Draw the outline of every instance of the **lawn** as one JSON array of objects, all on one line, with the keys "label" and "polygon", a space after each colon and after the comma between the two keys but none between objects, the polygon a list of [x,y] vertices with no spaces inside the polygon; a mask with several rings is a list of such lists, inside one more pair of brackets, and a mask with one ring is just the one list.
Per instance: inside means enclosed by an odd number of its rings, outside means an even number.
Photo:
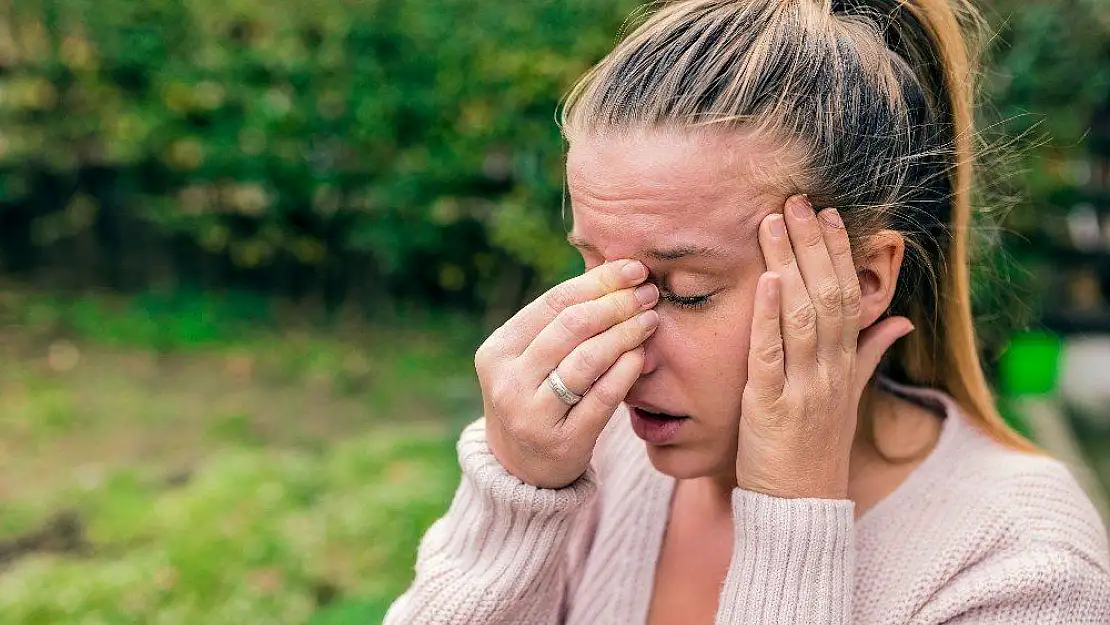
[{"label": "lawn", "polygon": [[5,622],[32,625],[133,623],[207,625],[379,623],[391,600],[409,584],[418,537],[445,509],[459,477],[452,452],[456,433],[477,414],[478,397],[470,360],[479,330],[468,320],[415,314],[383,324],[302,325],[280,322],[262,303],[207,296],[84,297],[78,301],[40,296],[8,288],[0,301],[0,610]]},{"label": "lawn", "polygon": [[[453,449],[457,432],[480,412],[471,358],[482,333],[475,321],[412,310],[373,322],[303,323],[303,316],[242,295],[154,294],[135,296],[48,297],[9,287],[0,289],[0,610],[4,624],[335,625],[380,623],[388,604],[409,584],[419,536],[446,509],[459,477]],[[1110,478],[1109,448],[1085,448]],[[1087,446],[1098,437],[1082,436]]]}]

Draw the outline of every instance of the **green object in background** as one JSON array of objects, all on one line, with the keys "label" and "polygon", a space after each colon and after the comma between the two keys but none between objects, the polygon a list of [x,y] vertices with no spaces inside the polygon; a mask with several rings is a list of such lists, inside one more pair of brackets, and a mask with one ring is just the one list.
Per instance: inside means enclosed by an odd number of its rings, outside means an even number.
[{"label": "green object in background", "polygon": [[1060,357],[1063,345],[1062,340],[1059,336],[1050,333],[1037,331],[1021,333],[1012,337],[1000,360],[1000,381],[1003,393],[1010,396],[1049,394],[1056,389],[1058,378]]}]

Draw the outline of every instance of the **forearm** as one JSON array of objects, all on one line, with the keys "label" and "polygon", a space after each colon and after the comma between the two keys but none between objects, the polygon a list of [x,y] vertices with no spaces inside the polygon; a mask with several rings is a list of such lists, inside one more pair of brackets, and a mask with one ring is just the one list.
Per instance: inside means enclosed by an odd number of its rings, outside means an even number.
[{"label": "forearm", "polygon": [[465,624],[484,625],[497,623],[542,624],[556,623],[560,613],[566,577],[565,550],[574,523],[597,489],[591,472],[562,490],[538,489],[509,475],[488,450],[481,421],[467,428],[459,442],[459,457],[464,475],[449,511],[428,530],[419,549],[414,583],[392,606],[386,618],[386,625],[416,624]]},{"label": "forearm", "polygon": [[854,505],[850,500],[826,499],[785,499],[736,488],[733,492],[733,512],[735,527],[734,548],[731,565],[720,596],[716,625],[756,624],[761,625],[805,623],[816,625],[846,625],[850,620],[854,567],[853,523]]}]

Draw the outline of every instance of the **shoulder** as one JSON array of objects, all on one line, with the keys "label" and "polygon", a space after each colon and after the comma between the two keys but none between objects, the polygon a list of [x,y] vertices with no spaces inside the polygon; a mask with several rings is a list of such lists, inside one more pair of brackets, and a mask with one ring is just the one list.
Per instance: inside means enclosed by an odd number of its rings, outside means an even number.
[{"label": "shoulder", "polygon": [[1003,536],[1026,545],[1070,550],[1089,559],[1110,574],[1110,551],[1103,522],[1093,504],[1064,463],[1047,455],[1009,449],[981,432],[961,414],[951,415],[959,419],[956,452],[944,463],[950,467],[948,484],[962,500],[967,513]]},{"label": "shoulder", "polygon": [[1104,524],[1094,506],[1065,464],[1047,455],[1017,451],[1003,445],[981,431],[959,411],[950,408],[943,436],[948,438],[909,501],[905,501],[904,519],[916,516],[930,549],[936,553],[935,579],[946,588],[937,596],[978,604],[976,593],[986,592],[992,601],[1009,594],[1030,600],[1037,595],[1050,604],[1070,595],[1085,602],[1110,598],[1110,549]]},{"label": "shoulder", "polygon": [[958,616],[994,622],[1028,622],[1035,617],[1054,622],[1104,623],[1110,614],[1110,558],[1106,530],[1094,506],[1065,464],[1049,456],[1010,449],[981,431],[948,398],[945,424],[936,449],[876,516],[862,518],[857,542],[862,570],[870,573],[860,583],[860,591],[879,592],[893,583],[909,589],[907,607],[922,622],[945,622]]},{"label": "shoulder", "polygon": [[1065,464],[1045,454],[1025,452],[1007,447],[984,432],[950,396],[937,390],[901,386],[902,390],[942,407],[946,417],[937,446],[911,479],[904,497],[892,508],[941,520],[942,525],[936,529],[949,537],[970,536],[978,548],[997,547],[1017,543],[1025,545],[1054,546],[1082,554],[1110,574],[1110,550],[1105,527],[1095,507]]},{"label": "shoulder", "polygon": [[1005,449],[991,441],[984,441],[978,454],[953,463],[949,485],[959,506],[952,506],[941,527],[950,531],[934,545],[941,555],[936,580],[941,583],[921,614],[937,614],[939,622],[955,615],[1004,615],[1002,622],[1023,622],[1034,618],[1050,622],[1103,623],[1110,619],[1110,552],[1104,527],[1094,506],[1064,464],[1052,458]]},{"label": "shoulder", "polygon": [[1105,574],[1110,575],[1110,549],[1105,528],[1097,511],[1066,465],[1050,457],[1004,449],[996,445],[995,450],[989,447],[982,457],[969,460],[962,474],[970,481],[978,481],[977,500],[972,507],[986,519],[994,519],[1000,532],[1031,549],[1065,552],[1088,561]]}]

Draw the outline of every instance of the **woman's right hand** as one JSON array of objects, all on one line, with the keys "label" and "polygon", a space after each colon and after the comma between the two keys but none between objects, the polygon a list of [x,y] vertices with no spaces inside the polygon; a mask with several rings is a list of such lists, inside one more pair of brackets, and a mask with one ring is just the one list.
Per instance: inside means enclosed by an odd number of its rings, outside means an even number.
[{"label": "woman's right hand", "polygon": [[[640,261],[621,260],[607,263],[557,285],[526,306],[488,337],[475,354],[475,364],[482,392],[487,438],[492,452],[508,472],[527,483],[543,488],[562,488],[586,472],[595,444],[606,424],[642,372],[644,357],[642,343],[655,331],[659,315],[652,309],[658,300],[658,288],[646,281],[648,270]],[[583,398],[572,407],[556,396],[546,379],[555,368],[568,389]]]}]

